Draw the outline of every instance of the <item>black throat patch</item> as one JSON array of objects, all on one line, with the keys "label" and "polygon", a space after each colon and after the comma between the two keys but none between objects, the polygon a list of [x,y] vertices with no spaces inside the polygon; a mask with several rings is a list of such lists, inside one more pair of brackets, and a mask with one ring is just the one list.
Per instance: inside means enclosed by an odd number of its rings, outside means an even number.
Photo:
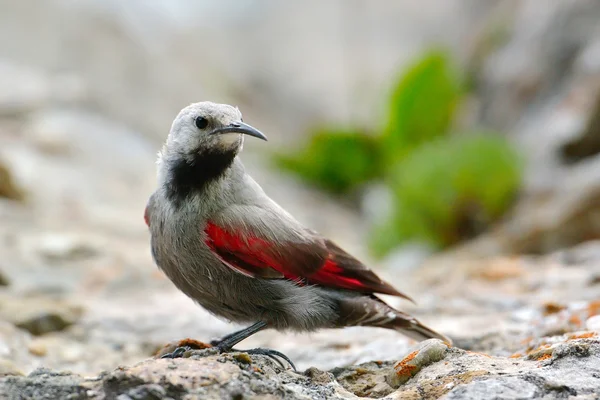
[{"label": "black throat patch", "polygon": [[189,160],[180,157],[170,162],[169,171],[169,180],[166,187],[167,191],[167,197],[178,207],[191,194],[203,191],[208,184],[222,177],[225,172],[231,165],[237,153],[235,149],[230,150],[214,149],[210,149],[194,155],[193,159]]}]

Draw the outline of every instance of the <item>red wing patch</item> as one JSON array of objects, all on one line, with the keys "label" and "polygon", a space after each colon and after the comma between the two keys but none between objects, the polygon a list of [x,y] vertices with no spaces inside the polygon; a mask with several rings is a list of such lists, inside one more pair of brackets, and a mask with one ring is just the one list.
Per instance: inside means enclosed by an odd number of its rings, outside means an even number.
[{"label": "red wing patch", "polygon": [[357,260],[328,240],[320,240],[308,243],[272,243],[264,239],[260,238],[232,233],[210,222],[206,225],[205,232],[207,234],[206,243],[213,252],[220,258],[225,265],[247,276],[268,279],[287,279],[301,283],[312,284],[367,293],[382,293],[408,298],[382,280],[374,273]]},{"label": "red wing patch", "polygon": [[332,255],[330,254],[328,258],[319,270],[311,276],[310,281],[316,283],[326,286],[334,286],[336,287],[362,291],[366,289],[365,285],[359,279],[344,276],[344,269],[339,266],[331,259]]}]

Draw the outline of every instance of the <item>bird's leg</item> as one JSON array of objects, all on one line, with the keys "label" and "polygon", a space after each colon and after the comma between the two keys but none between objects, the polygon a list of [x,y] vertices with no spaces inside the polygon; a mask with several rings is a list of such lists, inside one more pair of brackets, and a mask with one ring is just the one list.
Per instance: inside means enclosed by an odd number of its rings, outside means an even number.
[{"label": "bird's leg", "polygon": [[[226,352],[231,351],[236,344],[267,327],[267,323],[261,321],[254,324],[249,327],[225,336],[219,340],[211,341],[211,345],[217,347],[222,352]],[[254,348],[256,349],[242,350],[237,350],[235,351],[245,352],[249,354],[264,355],[274,360],[283,368],[286,368],[281,361],[276,357],[278,357],[289,363],[292,368],[296,371],[296,368],[292,361],[284,354],[275,350],[263,348]]]},{"label": "bird's leg", "polygon": [[267,322],[260,321],[248,327],[225,336],[218,340],[214,340],[210,342],[211,345],[219,348],[223,352],[231,350],[235,345],[254,334],[267,327]]},{"label": "bird's leg", "polygon": [[[214,340],[210,342],[210,345],[219,350],[219,352],[226,352],[231,351],[236,344],[267,327],[267,323],[260,321],[246,328],[225,336],[219,340]],[[181,342],[173,351],[161,356],[161,358],[179,358],[183,356],[186,351],[196,349],[194,348],[202,349],[202,347],[196,347],[190,346],[190,344],[185,342]]]},{"label": "bird's leg", "polygon": [[[246,328],[225,336],[218,340],[214,340],[210,342],[211,346],[212,346],[222,353],[232,351],[238,351],[250,354],[261,355],[267,356],[275,361],[283,368],[285,367],[279,358],[285,360],[296,372],[296,368],[292,361],[284,354],[275,350],[263,348],[258,348],[246,350],[236,350],[232,348],[240,342],[267,327],[267,323],[260,321]],[[171,353],[162,355],[161,358],[179,358],[183,356],[186,351],[194,349],[190,346],[186,345],[175,348]]]}]

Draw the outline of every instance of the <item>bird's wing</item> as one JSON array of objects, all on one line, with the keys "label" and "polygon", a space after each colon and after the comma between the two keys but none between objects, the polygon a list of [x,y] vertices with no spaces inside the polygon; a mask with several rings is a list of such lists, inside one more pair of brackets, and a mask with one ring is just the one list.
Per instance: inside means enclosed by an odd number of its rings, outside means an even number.
[{"label": "bird's wing", "polygon": [[255,217],[265,210],[247,205],[245,210],[237,209],[238,220],[225,223],[219,217],[205,225],[206,244],[225,265],[247,276],[268,279],[287,279],[302,284],[310,284],[369,293],[377,293],[393,295],[412,300],[382,280],[363,264],[329,240],[322,238],[310,231],[306,231],[306,238],[298,239],[296,227],[289,227],[289,237],[295,237],[295,240],[284,240],[286,227],[284,221],[278,221],[272,237],[277,237],[277,240],[269,239],[265,233],[265,221]]}]

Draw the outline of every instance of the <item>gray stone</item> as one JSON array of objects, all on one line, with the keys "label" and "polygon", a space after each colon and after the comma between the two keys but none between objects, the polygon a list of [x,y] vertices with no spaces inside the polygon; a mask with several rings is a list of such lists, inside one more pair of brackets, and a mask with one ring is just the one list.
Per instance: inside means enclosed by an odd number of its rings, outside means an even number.
[{"label": "gray stone", "polygon": [[34,295],[26,299],[15,300],[7,296],[3,296],[0,311],[0,317],[9,321],[21,329],[25,330],[34,335],[43,335],[51,332],[62,331],[75,323],[81,316],[83,311],[80,307],[67,302],[50,298],[36,298]]},{"label": "gray stone", "polygon": [[177,359],[151,359],[129,367],[122,367],[94,378],[86,378],[70,373],[59,373],[44,369],[35,370],[28,376],[11,376],[0,378],[0,393],[9,399],[20,399],[23,394],[32,398],[43,398],[42,394],[48,393],[59,398],[88,399],[113,398],[117,399],[242,398],[297,399],[339,399],[360,398],[437,399],[529,399],[578,397],[585,398],[600,394],[600,378],[596,375],[600,368],[600,342],[595,339],[565,340],[556,346],[551,361],[504,359],[452,348],[440,353],[442,344],[431,341],[422,346],[420,351],[435,356],[429,361],[440,360],[440,354],[445,354],[444,362],[422,363],[421,368],[412,378],[395,387],[386,384],[386,376],[395,371],[393,362],[372,363],[335,369],[331,374],[313,368],[301,373],[282,368],[272,360],[263,356],[252,356],[250,363],[240,361],[236,354],[197,353],[193,358]]},{"label": "gray stone", "polygon": [[431,339],[422,342],[410,350],[408,354],[400,361],[395,365],[393,370],[387,377],[387,381],[391,386],[396,388],[407,381],[419,372],[422,368],[439,361],[444,358],[449,346],[440,340],[436,339]]},{"label": "gray stone", "polygon": [[5,198],[13,200],[23,200],[25,196],[23,190],[18,186],[13,177],[9,168],[0,161],[0,198]]}]

